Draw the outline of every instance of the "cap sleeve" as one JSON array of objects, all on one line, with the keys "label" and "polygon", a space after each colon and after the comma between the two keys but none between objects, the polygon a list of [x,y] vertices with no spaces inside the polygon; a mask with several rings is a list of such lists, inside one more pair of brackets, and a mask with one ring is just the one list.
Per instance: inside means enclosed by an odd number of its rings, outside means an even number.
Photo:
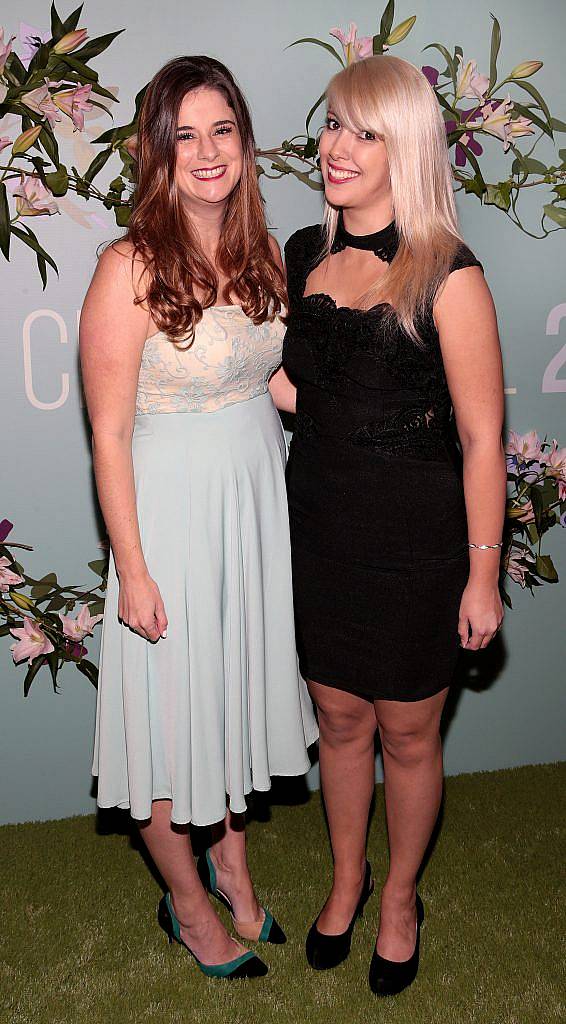
[{"label": "cap sleeve", "polygon": [[461,243],[455,253],[452,263],[450,272],[469,267],[476,266],[480,268],[484,272],[483,266],[470,249],[463,243]]},{"label": "cap sleeve", "polygon": [[303,296],[306,279],[319,255],[322,244],[322,234],[320,225],[313,225],[297,231],[290,237],[284,247],[285,262],[290,309]]}]

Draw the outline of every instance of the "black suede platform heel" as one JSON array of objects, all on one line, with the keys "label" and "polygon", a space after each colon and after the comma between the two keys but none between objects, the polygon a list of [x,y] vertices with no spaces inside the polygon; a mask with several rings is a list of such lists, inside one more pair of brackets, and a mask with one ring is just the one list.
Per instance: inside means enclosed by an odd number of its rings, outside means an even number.
[{"label": "black suede platform heel", "polygon": [[369,973],[369,986],[376,996],[388,996],[398,994],[410,985],[417,975],[419,964],[420,930],[424,917],[424,908],[420,897],[417,892],[416,899],[417,920],[415,949],[412,955],[408,960],[400,962],[388,960],[382,957],[374,950]]},{"label": "black suede platform heel", "polygon": [[347,958],[350,952],[353,929],[358,918],[362,917],[365,906],[374,889],[370,863],[366,861],[365,875],[360,898],[348,927],[344,932],[337,935],[328,935],[318,932],[316,920],[311,927],[306,940],[306,955],[309,965],[316,970],[327,970],[335,967]]}]

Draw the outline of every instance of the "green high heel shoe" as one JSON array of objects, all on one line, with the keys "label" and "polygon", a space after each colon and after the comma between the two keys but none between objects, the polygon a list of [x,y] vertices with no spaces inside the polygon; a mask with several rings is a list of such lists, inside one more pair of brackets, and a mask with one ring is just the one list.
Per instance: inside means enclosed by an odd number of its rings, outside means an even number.
[{"label": "green high heel shoe", "polygon": [[225,963],[214,965],[207,965],[200,961],[182,938],[180,932],[180,924],[173,909],[170,893],[166,893],[160,901],[158,908],[158,923],[166,933],[171,944],[174,940],[185,947],[194,959],[198,967],[206,977],[228,979],[252,978],[264,976],[268,973],[268,967],[253,952],[249,951],[239,957]]},{"label": "green high heel shoe", "polygon": [[204,887],[209,892],[224,905],[231,915],[234,927],[238,934],[243,938],[249,941],[260,942],[265,942],[273,944],[283,944],[287,941],[285,934],[268,909],[261,907],[263,915],[257,921],[249,922],[238,921],[235,917],[231,901],[217,886],[215,869],[208,849],[198,859],[197,868],[199,876]]}]

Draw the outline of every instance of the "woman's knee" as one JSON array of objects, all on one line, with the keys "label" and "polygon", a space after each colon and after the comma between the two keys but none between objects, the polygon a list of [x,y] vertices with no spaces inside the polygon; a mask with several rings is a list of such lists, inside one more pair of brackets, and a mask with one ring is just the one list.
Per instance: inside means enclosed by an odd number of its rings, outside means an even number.
[{"label": "woman's knee", "polygon": [[425,723],[379,723],[379,730],[383,753],[404,766],[410,766],[425,762],[438,755],[441,748],[441,741],[438,720]]},{"label": "woman's knee", "polygon": [[324,741],[333,746],[341,746],[356,742],[362,745],[369,745],[373,742],[377,726],[373,705],[367,701],[349,694],[316,684],[309,688],[317,707],[320,733]]}]

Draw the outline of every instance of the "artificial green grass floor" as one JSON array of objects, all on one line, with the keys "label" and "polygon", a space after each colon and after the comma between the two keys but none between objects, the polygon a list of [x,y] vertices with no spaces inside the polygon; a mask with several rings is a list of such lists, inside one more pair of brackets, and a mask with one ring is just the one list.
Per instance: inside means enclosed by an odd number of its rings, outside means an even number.
[{"label": "artificial green grass floor", "polygon": [[[420,974],[414,985],[396,999],[376,1000],[367,987],[367,972],[377,923],[378,899],[375,895],[355,930],[350,958],[334,971],[321,973],[310,970],[303,953],[306,929],[321,907],[329,879],[330,858],[319,794],[296,806],[272,804],[268,821],[253,820],[249,827],[249,856],[257,891],[288,932],[287,946],[258,949],[271,968],[266,979],[230,983],[205,979],[181,946],[170,947],[156,923],[155,910],[161,890],[127,834],[98,834],[93,816],[0,828],[0,872],[1,908],[0,1019],[3,1024],[119,1024],[148,1021],[235,1024],[361,1024],[370,1021],[413,1024],[545,1024],[565,1019],[560,986],[560,883],[564,864],[559,807],[566,777],[566,763],[448,778],[443,822],[434,851],[419,886],[425,905]],[[382,787],[378,785],[368,851],[378,884],[383,880],[386,864]]]}]

